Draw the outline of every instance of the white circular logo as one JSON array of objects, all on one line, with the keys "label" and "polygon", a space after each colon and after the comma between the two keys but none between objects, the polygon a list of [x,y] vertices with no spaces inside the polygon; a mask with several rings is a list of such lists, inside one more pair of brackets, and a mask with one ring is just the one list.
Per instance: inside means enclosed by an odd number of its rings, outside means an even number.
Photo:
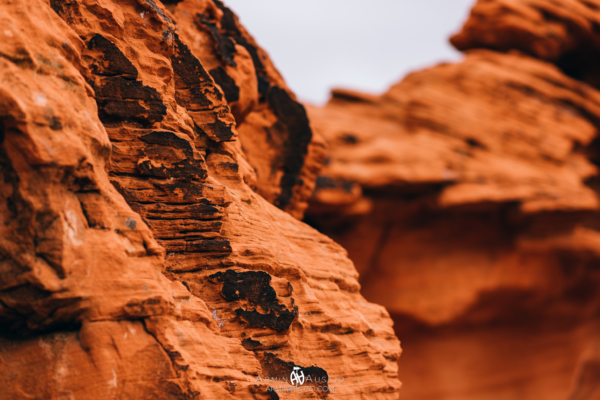
[{"label": "white circular logo", "polygon": [[292,372],[291,371],[290,380],[291,384],[296,386],[301,385],[304,383],[305,379],[304,374],[301,368],[302,367],[295,366]]}]

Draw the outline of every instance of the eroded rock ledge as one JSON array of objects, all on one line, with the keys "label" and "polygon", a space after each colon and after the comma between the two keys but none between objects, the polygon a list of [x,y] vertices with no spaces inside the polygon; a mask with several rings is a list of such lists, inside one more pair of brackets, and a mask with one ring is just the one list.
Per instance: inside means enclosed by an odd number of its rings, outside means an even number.
[{"label": "eroded rock ledge", "polygon": [[[397,361],[401,351],[388,314],[383,307],[366,302],[360,294],[356,271],[341,247],[300,221],[324,157],[324,145],[312,130],[304,107],[297,102],[264,52],[221,2],[208,0],[160,1],[148,0],[106,1],[10,0],[0,4],[0,266],[0,383],[5,398],[147,399],[278,398],[256,376],[288,371],[290,366],[303,366],[316,377],[345,377],[330,398],[396,398],[398,394]],[[280,393],[280,398],[312,396]]]},{"label": "eroded rock ledge", "polygon": [[458,48],[467,51],[463,62],[436,66],[411,74],[380,97],[338,89],[324,108],[309,108],[311,120],[330,145],[331,157],[318,182],[306,219],[345,247],[360,273],[363,293],[370,300],[384,305],[391,312],[406,351],[399,364],[403,399],[596,399],[599,394],[600,336],[600,255],[599,148],[600,98],[592,60],[598,60],[598,27],[600,5],[597,1],[507,0],[480,0],[460,33],[451,39]]}]

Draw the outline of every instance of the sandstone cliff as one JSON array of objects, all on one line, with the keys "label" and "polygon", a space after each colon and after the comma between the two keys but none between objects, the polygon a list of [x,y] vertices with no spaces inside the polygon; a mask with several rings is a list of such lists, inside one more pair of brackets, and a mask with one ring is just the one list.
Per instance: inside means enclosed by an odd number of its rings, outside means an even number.
[{"label": "sandstone cliff", "polygon": [[600,162],[600,92],[595,88],[599,47],[600,3],[595,1],[507,0],[478,1],[462,31],[453,37],[451,42],[466,53],[462,62],[437,66],[411,74],[380,97],[336,89],[325,108],[309,108],[310,119],[329,144],[331,155],[319,179],[306,220],[346,248],[361,275],[362,291],[369,300],[384,305],[392,314],[405,351],[400,361],[401,399],[510,399],[588,400],[600,399],[600,183],[598,166]]},{"label": "sandstone cliff", "polygon": [[[363,398],[394,398],[398,397],[397,360],[401,350],[385,308],[366,302],[359,292],[358,275],[343,247],[299,221],[314,187],[316,175],[325,158],[324,145],[312,129],[303,106],[297,102],[266,55],[219,0],[156,1],[152,0],[10,0],[0,3],[0,359],[0,385],[3,399],[90,399]],[[256,377],[288,378],[294,366],[301,366],[314,382],[307,388],[322,389],[314,380],[343,379],[329,385],[330,392],[271,392],[269,386],[292,387]]]}]

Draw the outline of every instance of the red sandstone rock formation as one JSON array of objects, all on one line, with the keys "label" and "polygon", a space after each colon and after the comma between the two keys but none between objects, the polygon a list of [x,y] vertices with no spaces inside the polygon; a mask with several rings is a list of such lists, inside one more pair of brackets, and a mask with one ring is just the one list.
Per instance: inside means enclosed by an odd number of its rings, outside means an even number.
[{"label": "red sandstone rock formation", "polygon": [[330,145],[331,157],[320,177],[307,219],[346,248],[360,273],[363,293],[370,300],[384,305],[396,321],[395,329],[405,348],[400,364],[401,399],[513,399],[600,400],[600,147],[600,92],[594,87],[598,52],[597,26],[600,19],[600,3],[589,1],[479,1],[462,31],[451,39],[458,48],[468,51],[463,62],[441,65],[411,74],[380,97],[338,90],[324,108],[309,108],[310,120]]},{"label": "red sandstone rock formation", "polygon": [[[344,382],[329,383],[329,398],[394,398],[398,397],[397,363],[400,349],[385,308],[366,302],[360,294],[356,271],[340,246],[299,221],[324,157],[324,145],[313,133],[303,107],[295,99],[267,57],[238,22],[235,16],[218,0],[157,1],[151,0],[101,1],[13,0],[0,3],[0,389],[2,399],[146,399],[311,398],[328,396],[314,380],[344,378]],[[264,377],[288,378],[294,366],[301,366],[314,381],[306,386],[319,392],[268,392],[270,386],[292,387],[287,382],[270,383]]]}]

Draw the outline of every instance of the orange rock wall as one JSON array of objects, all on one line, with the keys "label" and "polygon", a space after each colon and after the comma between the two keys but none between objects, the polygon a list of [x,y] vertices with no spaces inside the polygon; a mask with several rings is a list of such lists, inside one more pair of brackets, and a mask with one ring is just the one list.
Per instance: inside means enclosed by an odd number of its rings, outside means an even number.
[{"label": "orange rock wall", "polygon": [[[295,99],[267,57],[221,2],[206,0],[161,3],[153,0],[99,1],[13,0],[0,4],[0,256],[0,383],[2,398],[85,399],[371,398],[398,398],[397,360],[401,351],[386,309],[365,301],[359,291],[358,274],[341,246],[299,221],[324,158],[324,144],[312,130],[304,108]],[[343,378],[343,382],[325,384],[331,392],[271,392],[268,387],[292,385],[258,380],[257,376],[287,378],[295,365],[317,380]]]},{"label": "orange rock wall", "polygon": [[344,246],[358,269],[363,292],[368,299],[384,305],[392,315],[405,351],[399,364],[402,399],[600,399],[600,243],[599,160],[600,95],[592,75],[584,75],[589,64],[577,64],[583,57],[596,58],[594,23],[600,16],[592,1],[478,1],[463,30],[452,38],[452,43],[466,52],[463,62],[440,65],[411,74],[379,97],[337,89],[325,108],[310,107],[309,116],[330,147],[331,156],[319,179],[306,220]]}]

